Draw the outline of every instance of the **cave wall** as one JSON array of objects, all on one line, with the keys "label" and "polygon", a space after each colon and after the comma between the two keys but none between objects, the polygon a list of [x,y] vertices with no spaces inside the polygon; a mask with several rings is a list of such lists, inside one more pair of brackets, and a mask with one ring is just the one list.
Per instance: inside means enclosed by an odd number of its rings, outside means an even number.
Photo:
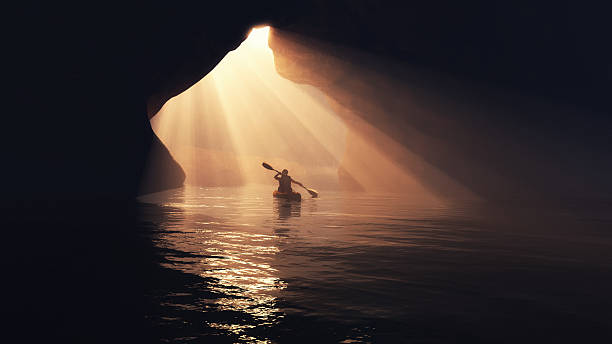
[{"label": "cave wall", "polygon": [[[451,3],[444,1],[405,4],[401,7],[391,7],[384,3],[361,1],[350,6],[346,3],[317,3],[313,8],[314,25],[307,18],[271,32],[270,45],[274,52],[277,71],[288,79],[317,86],[331,98],[355,137],[367,137],[373,147],[397,162],[408,175],[407,184],[414,179],[434,193],[445,198],[470,198],[474,196],[489,200],[521,199],[534,201],[610,197],[612,186],[608,176],[612,169],[609,157],[611,126],[609,96],[611,89],[610,47],[604,43],[609,26],[593,4],[566,2],[473,2]],[[349,149],[340,172],[341,178],[363,158],[361,149]],[[369,179],[385,180],[389,175],[383,168],[370,174]],[[401,181],[391,189],[403,189]]]},{"label": "cave wall", "polygon": [[[519,199],[544,200],[583,197],[608,197],[612,190],[608,175],[612,168],[609,158],[609,120],[601,111],[524,92],[481,81],[452,78],[447,75],[420,67],[415,68],[390,59],[317,40],[283,30],[274,30],[269,42],[274,51],[277,71],[288,79],[317,86],[329,96],[337,114],[343,119],[350,131],[347,153],[342,163],[340,177],[348,176],[348,185],[356,184],[350,174],[368,174],[360,179],[376,181],[386,191],[422,193],[415,185],[420,185],[435,195],[446,199],[475,199],[498,200]],[[379,165],[371,158],[364,159],[367,146],[380,152],[403,170],[403,177],[382,166],[375,168],[367,165]],[[384,183],[389,178],[395,179],[395,183]]]},{"label": "cave wall", "polygon": [[32,2],[8,5],[4,10],[9,20],[4,22],[5,63],[8,73],[3,77],[8,89],[4,114],[5,133],[2,137],[4,175],[7,182],[2,194],[6,200],[51,199],[125,199],[143,193],[181,186],[185,174],[150,128],[149,119],[164,102],[190,86],[209,72],[227,52],[239,45],[251,27],[277,13],[274,1],[264,4],[242,1],[175,5],[164,2],[149,2],[141,4],[116,4],[105,2],[71,3]]},{"label": "cave wall", "polygon": [[[214,67],[226,52],[239,45],[253,25],[267,23],[284,31],[337,47],[344,47],[392,61],[401,66],[416,66],[461,80],[489,85],[590,109],[566,116],[550,125],[550,115],[509,111],[485,115],[545,133],[543,142],[570,134],[572,140],[558,139],[585,168],[572,167],[571,173],[583,181],[581,188],[595,188],[588,183],[593,168],[599,168],[598,180],[609,171],[607,163],[596,164],[609,150],[609,137],[610,47],[606,42],[608,25],[602,5],[571,1],[549,2],[504,1],[498,2],[472,1],[457,3],[453,1],[414,2],[376,1],[311,1],[293,2],[271,1],[260,3],[243,1],[172,5],[165,2],[114,5],[107,2],[8,4],[4,10],[8,19],[3,24],[7,94],[4,114],[3,163],[6,184],[4,198],[128,198],[141,193],[180,185],[184,177],[183,172],[151,131],[148,120],[164,102],[193,84]],[[525,137],[510,133],[503,138],[516,145]],[[341,60],[347,60],[341,48],[326,52]],[[401,114],[390,112],[393,119],[405,124]],[[443,169],[431,154],[429,163]],[[383,75],[390,70],[372,65]],[[145,175],[145,166],[153,166],[151,174]],[[475,164],[487,157],[478,157],[468,163]],[[157,162],[149,160],[154,149]],[[468,157],[473,157],[469,150],[460,150]],[[399,137],[391,128],[388,135]],[[283,55],[277,46],[274,54]],[[533,154],[548,154],[546,149]],[[525,163],[519,159],[512,164]]]},{"label": "cave wall", "polygon": [[606,43],[612,26],[607,18],[608,5],[597,1],[548,0],[532,1],[461,1],[437,0],[424,2],[410,1],[400,3],[395,1],[347,0],[330,2],[322,0],[310,1],[303,14],[280,28],[292,33],[338,46],[349,47],[394,59],[405,65],[426,67],[460,79],[481,81],[549,98],[567,99],[592,106],[606,106],[605,98],[610,88],[612,47]]}]

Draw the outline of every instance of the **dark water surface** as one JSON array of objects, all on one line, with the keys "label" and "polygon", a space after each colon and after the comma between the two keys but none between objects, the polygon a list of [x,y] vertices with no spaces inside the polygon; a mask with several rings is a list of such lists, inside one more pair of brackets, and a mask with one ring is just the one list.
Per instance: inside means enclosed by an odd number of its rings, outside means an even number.
[{"label": "dark water surface", "polygon": [[414,342],[418,343],[465,342],[599,342],[612,340],[612,217],[609,204],[586,205],[578,202],[573,206],[538,208],[516,205],[493,206],[477,203],[427,207],[394,196],[326,192],[318,199],[305,199],[301,204],[272,199],[270,187],[251,186],[239,188],[203,188],[191,187],[143,197],[138,208],[138,226],[146,229],[141,232],[153,242],[152,250],[160,260],[159,276],[146,284],[146,319],[151,337],[174,342],[290,343],[295,342]]},{"label": "dark water surface", "polygon": [[612,203],[596,202],[559,206],[493,205],[486,203],[465,203],[434,207],[407,201],[396,196],[323,192],[320,199],[305,199],[301,204],[271,199],[272,186],[236,188],[185,188],[147,196],[135,202],[101,200],[21,203],[2,207],[1,294],[3,319],[0,323],[0,339],[7,343],[148,343],[165,342],[188,343],[459,343],[612,343]]}]

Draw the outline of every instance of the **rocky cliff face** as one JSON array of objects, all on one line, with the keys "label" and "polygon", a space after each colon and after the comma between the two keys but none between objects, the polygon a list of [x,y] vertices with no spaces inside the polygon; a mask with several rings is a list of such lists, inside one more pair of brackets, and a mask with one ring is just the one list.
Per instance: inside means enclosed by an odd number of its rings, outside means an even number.
[{"label": "rocky cliff face", "polygon": [[[315,2],[308,15],[272,32],[270,43],[278,72],[288,79],[317,86],[329,96],[351,130],[347,152],[339,175],[352,187],[359,187],[358,179],[383,181],[393,175],[398,182],[389,184],[390,189],[424,192],[447,198],[482,198],[492,200],[523,199],[552,199],[582,197],[606,197],[612,194],[612,184],[602,171],[610,171],[610,107],[606,99],[611,90],[611,64],[601,56],[610,57],[611,49],[601,44],[607,31],[605,22],[592,5],[570,3],[474,2],[455,3],[444,1],[404,4],[401,8],[380,2]],[[402,176],[383,168],[364,171],[362,176],[353,176],[363,158],[363,138],[367,138],[371,147],[397,164]]]},{"label": "rocky cliff face", "polygon": [[[348,148],[340,170],[340,177],[347,186],[359,188],[370,180],[386,191],[399,191],[445,198],[501,200],[514,199],[540,199],[602,196],[610,193],[610,183],[600,171],[611,169],[606,157],[608,121],[595,110],[575,104],[580,102],[578,94],[573,94],[573,106],[542,94],[535,94],[526,89],[513,88],[503,84],[494,84],[486,80],[452,78],[445,74],[420,66],[412,66],[384,55],[376,55],[346,46],[340,46],[285,30],[274,30],[270,40],[278,72],[288,79],[317,86],[326,93],[351,132],[347,144]],[[383,163],[380,159],[394,162],[393,166]],[[389,178],[396,182],[385,183]]]},{"label": "rocky cliff face", "polygon": [[[9,107],[5,108],[4,168],[8,185],[3,191],[7,198],[121,198],[180,185],[185,175],[153,134],[147,121],[165,101],[199,80],[230,50],[239,44],[253,25],[267,22],[278,29],[271,42],[281,74],[294,81],[310,83],[326,91],[343,113],[368,125],[398,144],[392,151],[408,150],[410,154],[392,153],[419,183],[432,193],[471,193],[486,197],[520,188],[545,192],[565,183],[577,190],[611,190],[604,177],[610,173],[609,152],[610,109],[605,97],[610,91],[610,47],[606,42],[605,11],[573,2],[504,3],[439,1],[407,3],[399,7],[394,1],[312,1],[290,4],[281,1],[225,3],[173,6],[163,3],[148,3],[142,6],[111,6],[104,2],[83,5],[33,4],[9,8],[5,43]],[[490,89],[492,84],[503,94],[520,94],[516,99],[495,99],[490,107],[490,94],[477,95]],[[534,97],[554,104],[562,99],[565,104],[533,109]],[[292,50],[292,41],[304,43],[306,54]],[[368,95],[384,90],[388,97],[377,100]],[[325,67],[326,55],[339,62]],[[145,166],[153,164],[152,173],[145,176]],[[548,178],[554,170],[560,178]]]}]

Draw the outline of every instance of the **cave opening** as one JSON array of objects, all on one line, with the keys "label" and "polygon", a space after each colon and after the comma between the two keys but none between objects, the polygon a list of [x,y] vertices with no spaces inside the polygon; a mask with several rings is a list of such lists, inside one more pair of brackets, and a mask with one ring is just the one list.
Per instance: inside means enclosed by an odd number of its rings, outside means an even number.
[{"label": "cave opening", "polygon": [[439,141],[414,124],[420,121],[430,122],[440,116],[413,102],[421,91],[397,75],[401,69],[376,56],[364,56],[361,52],[299,36],[284,30],[264,26],[252,28],[240,46],[230,52],[204,77],[180,94],[168,100],[150,121],[153,130],[185,172],[185,184],[202,187],[230,187],[250,184],[269,185],[273,183],[270,172],[261,167],[262,162],[267,162],[278,169],[288,169],[291,175],[311,187],[322,190],[363,191],[371,193],[400,194],[419,203],[440,204],[448,194],[458,194],[463,198],[474,198],[472,192],[427,159],[441,151]]},{"label": "cave opening", "polygon": [[332,109],[325,94],[311,85],[295,83],[279,75],[275,69],[273,53],[268,44],[270,26],[254,27],[239,47],[226,55],[210,73],[184,92],[169,100],[151,120],[151,127],[186,173],[185,184],[199,186],[236,186],[248,184],[270,184],[271,176],[262,169],[261,162],[265,161],[279,168],[287,168],[296,176],[320,188],[339,188],[338,169],[345,150],[346,126]]}]

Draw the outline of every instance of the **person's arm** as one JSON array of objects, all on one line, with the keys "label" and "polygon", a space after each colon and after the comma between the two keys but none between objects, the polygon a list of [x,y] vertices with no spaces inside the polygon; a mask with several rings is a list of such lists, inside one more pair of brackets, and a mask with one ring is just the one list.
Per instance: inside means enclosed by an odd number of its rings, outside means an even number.
[{"label": "person's arm", "polygon": [[297,181],[292,178],[291,177],[291,182],[303,187],[303,184]]},{"label": "person's arm", "polygon": [[274,179],[279,180],[280,180],[279,174],[280,175],[282,174],[278,173],[274,176]]}]

